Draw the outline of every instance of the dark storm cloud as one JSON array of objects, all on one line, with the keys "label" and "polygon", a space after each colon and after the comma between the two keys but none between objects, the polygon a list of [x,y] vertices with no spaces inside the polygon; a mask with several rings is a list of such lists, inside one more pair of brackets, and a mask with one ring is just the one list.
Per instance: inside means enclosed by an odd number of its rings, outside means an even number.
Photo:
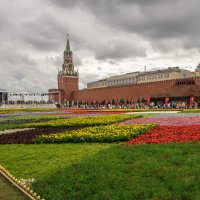
[{"label": "dark storm cloud", "polygon": [[[155,40],[159,41],[163,39],[167,39],[180,38],[183,45],[192,42],[194,43],[193,44],[192,48],[200,47],[199,42],[194,42],[192,37],[195,36],[195,39],[200,40],[199,32],[200,28],[199,22],[200,14],[199,10],[200,2],[197,0],[168,0],[170,1],[162,0],[122,0],[124,1],[116,0],[112,0],[108,1],[104,0],[88,0],[70,1],[60,0],[56,1],[50,0],[54,5],[57,5],[64,9],[67,8],[81,7],[85,9],[89,12],[93,12],[97,19],[102,23],[115,29],[119,31],[123,29],[124,31],[137,33],[143,37],[147,38],[150,42]],[[189,47],[189,45],[185,45],[185,47]]]}]

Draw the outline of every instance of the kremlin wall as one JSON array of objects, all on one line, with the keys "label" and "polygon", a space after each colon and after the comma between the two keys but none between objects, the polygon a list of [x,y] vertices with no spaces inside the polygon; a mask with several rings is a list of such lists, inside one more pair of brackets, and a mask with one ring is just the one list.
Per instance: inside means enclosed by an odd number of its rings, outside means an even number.
[{"label": "kremlin wall", "polygon": [[200,99],[200,78],[199,74],[200,70],[200,66],[198,66],[195,72],[191,72],[187,70],[180,69],[177,67],[147,72],[135,72],[117,76],[112,77],[94,82],[88,83],[86,89],[79,90],[78,86],[79,84],[79,75],[78,71],[75,71],[73,61],[73,54],[70,48],[69,39],[67,37],[67,43],[66,48],[64,52],[64,62],[62,66],[62,70],[58,74],[58,89],[49,89],[49,100],[59,103],[62,105],[69,105],[69,102],[79,101],[80,102],[86,102],[89,104],[95,102],[111,102],[114,98],[115,102],[121,99],[128,100],[133,103],[139,100],[158,101],[162,101],[164,102],[167,97],[171,101],[184,101],[189,104],[189,101],[191,104],[191,99],[195,100]]}]

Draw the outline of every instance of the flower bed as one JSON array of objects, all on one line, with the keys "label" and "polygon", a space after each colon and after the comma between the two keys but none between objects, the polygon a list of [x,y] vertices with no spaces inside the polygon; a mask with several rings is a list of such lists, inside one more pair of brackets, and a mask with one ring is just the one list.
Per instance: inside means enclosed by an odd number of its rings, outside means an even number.
[{"label": "flower bed", "polygon": [[63,119],[53,120],[48,122],[40,123],[34,123],[25,125],[25,127],[68,127],[85,126],[102,125],[106,125],[115,123],[123,121],[130,119],[142,117],[142,115],[105,115],[101,116],[95,116],[79,117],[67,119]]},{"label": "flower bed", "polygon": [[157,111],[183,111],[180,109],[169,109],[149,108],[145,109],[139,108],[140,109],[134,108],[121,108],[117,109],[100,109],[88,110],[88,112],[107,112],[105,113],[110,112],[110,113],[115,112],[119,112],[123,113],[128,112],[142,112]]},{"label": "flower bed", "polygon": [[141,135],[136,138],[129,141],[128,144],[153,144],[164,143],[181,142],[196,141],[200,141],[200,125],[191,125],[189,126],[171,126],[173,127],[167,126],[161,126],[154,129],[146,133]]},{"label": "flower bed", "polygon": [[139,124],[154,123],[160,126],[181,126],[196,125],[200,125],[200,116],[164,116],[160,117],[156,116],[157,117],[147,117],[143,118],[133,119],[123,122],[123,124],[131,125],[132,124]]},{"label": "flower bed", "polygon": [[33,140],[37,143],[66,143],[70,142],[74,143],[85,142],[103,142],[108,143],[113,142],[126,141],[137,136],[138,135],[147,131],[155,127],[155,125],[153,124],[147,124],[145,125],[118,125],[98,126],[71,131],[67,133],[65,132],[59,134],[43,135],[36,138]]},{"label": "flower bed", "polygon": [[45,128],[38,128],[30,130],[25,130],[21,131],[15,130],[15,132],[14,133],[4,134],[0,135],[0,144],[31,144],[33,139],[34,138],[40,135],[56,133],[78,129],[80,127],[63,128],[65,127],[49,127]]}]

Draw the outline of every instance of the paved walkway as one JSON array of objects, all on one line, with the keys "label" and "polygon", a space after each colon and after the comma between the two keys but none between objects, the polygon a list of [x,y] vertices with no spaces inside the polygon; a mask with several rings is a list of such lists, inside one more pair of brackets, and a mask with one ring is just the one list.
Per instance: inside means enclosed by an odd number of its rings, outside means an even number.
[{"label": "paved walkway", "polygon": [[3,200],[27,200],[30,198],[28,198],[20,191],[16,188],[10,183],[0,174],[0,199]]},{"label": "paved walkway", "polygon": [[21,131],[19,132],[24,131],[35,129],[36,128],[24,128],[22,129],[12,129],[1,131],[0,130],[0,135],[12,133],[17,132]]}]

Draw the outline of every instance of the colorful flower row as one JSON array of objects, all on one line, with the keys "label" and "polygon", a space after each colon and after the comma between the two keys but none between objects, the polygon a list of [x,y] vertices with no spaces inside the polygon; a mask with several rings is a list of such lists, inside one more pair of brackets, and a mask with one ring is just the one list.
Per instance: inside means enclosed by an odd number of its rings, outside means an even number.
[{"label": "colorful flower row", "polygon": [[[30,189],[27,183],[27,180],[25,183],[22,179],[18,179],[11,174],[10,172],[0,165],[0,172],[6,179],[10,181],[14,184],[25,194],[30,198],[36,200],[40,200],[38,199],[44,200],[44,199],[40,197],[37,193]],[[35,181],[35,179],[30,179],[33,180]]]},{"label": "colorful flower row", "polygon": [[92,110],[88,110],[88,112],[123,112],[121,113],[130,112],[142,112],[157,111],[169,111],[173,110],[174,111],[182,111],[179,109],[152,109],[146,108],[148,109],[144,109],[138,108],[140,109],[134,108],[135,109],[129,108],[121,108],[117,109],[100,109],[96,110],[98,109]]},{"label": "colorful flower row", "polygon": [[130,119],[141,117],[143,116],[141,115],[105,115],[101,116],[92,116],[80,117],[65,119],[52,120],[47,122],[37,123],[26,124],[25,127],[68,127],[85,126],[102,125],[106,125],[124,121]]},{"label": "colorful flower row", "polygon": [[154,129],[146,133],[141,135],[136,138],[129,141],[128,144],[153,144],[166,143],[179,142],[183,142],[200,141],[200,125],[195,125],[191,126],[171,126],[173,127],[167,126],[163,126],[157,127]]},{"label": "colorful flower row", "polygon": [[70,143],[91,142],[102,142],[107,143],[116,142],[127,141],[137,136],[138,135],[150,130],[156,126],[153,124],[147,124],[145,125],[116,125],[98,126],[81,129],[68,132],[65,132],[57,134],[46,135],[42,135],[34,139],[34,142],[39,143],[67,143],[72,142]]},{"label": "colorful flower row", "polygon": [[200,116],[189,116],[189,114],[186,118],[186,116],[170,116],[152,117],[148,117],[137,119],[133,119],[123,122],[123,124],[131,125],[132,124],[139,124],[154,123],[160,126],[181,126],[196,125],[200,125]]}]

